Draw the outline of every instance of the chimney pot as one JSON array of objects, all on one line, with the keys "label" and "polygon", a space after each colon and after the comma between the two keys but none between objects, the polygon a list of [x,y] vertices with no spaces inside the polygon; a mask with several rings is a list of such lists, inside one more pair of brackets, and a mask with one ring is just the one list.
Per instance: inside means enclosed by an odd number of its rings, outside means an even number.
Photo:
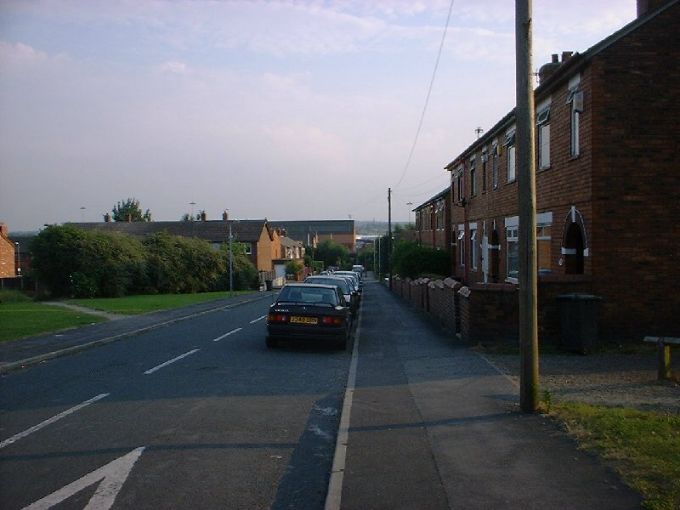
[{"label": "chimney pot", "polygon": [[563,51],[562,54],[562,63],[564,63],[566,62],[572,57],[573,53],[572,51]]},{"label": "chimney pot", "polygon": [[222,218],[224,222],[228,221],[228,215],[227,211],[224,211],[222,215]]},{"label": "chimney pot", "polygon": [[552,54],[552,63],[555,64],[559,63],[559,55],[557,54]]},{"label": "chimney pot", "polygon": [[110,213],[107,212],[104,216],[104,220],[106,223],[110,223],[112,218],[111,217]]}]

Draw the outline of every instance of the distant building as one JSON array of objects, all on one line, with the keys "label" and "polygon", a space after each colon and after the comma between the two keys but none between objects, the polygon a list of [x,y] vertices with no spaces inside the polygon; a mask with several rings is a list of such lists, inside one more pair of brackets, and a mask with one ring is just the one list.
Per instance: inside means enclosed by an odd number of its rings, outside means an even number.
[{"label": "distant building", "polygon": [[285,231],[285,235],[293,239],[300,241],[306,245],[314,247],[315,243],[330,239],[348,248],[354,254],[356,247],[356,233],[354,220],[325,220],[303,221],[295,221],[271,220],[272,228],[279,229]]},{"label": "distant building", "polygon": [[0,223],[0,278],[14,278],[18,276],[17,267],[17,259],[15,245],[14,241],[10,239],[7,225],[3,223]]},{"label": "distant building", "polygon": [[450,224],[451,212],[450,187],[447,188],[415,208],[415,227],[417,240],[421,245],[450,252],[451,248],[451,235]]}]

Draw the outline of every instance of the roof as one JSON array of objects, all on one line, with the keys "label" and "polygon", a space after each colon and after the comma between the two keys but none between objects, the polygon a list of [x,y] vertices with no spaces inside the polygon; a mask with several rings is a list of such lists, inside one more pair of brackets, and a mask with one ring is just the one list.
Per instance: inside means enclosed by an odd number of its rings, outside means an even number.
[{"label": "roof", "polygon": [[[575,72],[588,64],[592,59],[605,50],[654,18],[665,11],[679,4],[680,0],[670,0],[668,3],[637,18],[619,30],[594,45],[583,53],[575,53],[570,59],[559,66],[552,75],[534,90],[534,95],[538,96],[554,88],[570,78]],[[444,167],[447,171],[451,171],[464,159],[479,148],[489,143],[490,139],[495,137],[514,122],[515,114],[514,108],[501,119],[481,137],[473,142],[452,161]]]},{"label": "roof", "polygon": [[342,234],[355,236],[355,224],[354,220],[321,220],[299,221],[273,220],[269,223],[272,229],[284,229],[289,237],[309,244],[308,235],[335,235]]},{"label": "roof", "polygon": [[280,242],[281,246],[286,247],[300,247],[304,244],[300,241],[297,241],[286,236],[282,236],[281,238],[280,236]]},{"label": "roof", "polygon": [[450,192],[450,187],[447,187],[439,193],[415,208],[411,211],[417,211],[429,205],[434,202],[446,197]]},{"label": "roof", "polygon": [[81,223],[66,223],[85,230],[108,232],[118,232],[140,237],[160,232],[166,232],[170,234],[186,237],[193,237],[205,240],[209,242],[228,242],[230,224],[234,240],[241,242],[257,242],[261,235],[263,228],[267,227],[267,220],[209,220],[207,221],[162,221],[140,222],[103,222]]}]

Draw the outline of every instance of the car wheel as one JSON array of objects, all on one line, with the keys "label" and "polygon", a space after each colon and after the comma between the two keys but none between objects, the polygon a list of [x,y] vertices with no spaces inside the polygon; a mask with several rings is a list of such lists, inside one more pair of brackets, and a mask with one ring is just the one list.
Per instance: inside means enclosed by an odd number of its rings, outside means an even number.
[{"label": "car wheel", "polygon": [[266,336],[266,344],[267,348],[275,348],[278,346],[278,342],[274,339],[268,336],[267,338]]}]

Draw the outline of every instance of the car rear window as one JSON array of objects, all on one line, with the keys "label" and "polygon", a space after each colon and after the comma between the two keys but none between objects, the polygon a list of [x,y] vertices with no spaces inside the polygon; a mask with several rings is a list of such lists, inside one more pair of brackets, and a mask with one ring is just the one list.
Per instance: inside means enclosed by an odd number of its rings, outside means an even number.
[{"label": "car rear window", "polygon": [[338,303],[336,293],[331,289],[327,289],[316,287],[306,287],[300,286],[298,287],[284,287],[281,291],[278,300],[283,301],[299,303],[307,303],[311,304],[324,303],[336,306]]},{"label": "car rear window", "polygon": [[344,279],[338,278],[326,278],[310,277],[305,280],[305,283],[312,283],[328,285],[339,286],[344,294],[350,294],[349,282]]}]

